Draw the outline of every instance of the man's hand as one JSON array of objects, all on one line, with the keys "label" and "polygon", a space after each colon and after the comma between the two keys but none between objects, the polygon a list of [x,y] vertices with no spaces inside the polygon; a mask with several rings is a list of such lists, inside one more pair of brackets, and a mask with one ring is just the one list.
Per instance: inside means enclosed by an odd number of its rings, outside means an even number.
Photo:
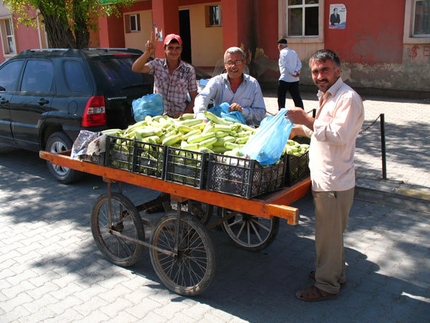
[{"label": "man's hand", "polygon": [[151,56],[155,54],[156,47],[155,42],[155,38],[154,31],[152,31],[151,34],[151,38],[146,42],[145,47],[145,51],[149,53],[150,53]]},{"label": "man's hand", "polygon": [[297,124],[304,125],[310,129],[313,130],[313,124],[315,119],[307,114],[307,113],[301,108],[293,107],[295,108],[290,108],[287,113],[288,118],[292,123]]},{"label": "man's hand", "polygon": [[230,113],[231,112],[234,111],[242,112],[243,110],[243,108],[237,103],[232,103],[229,108]]}]

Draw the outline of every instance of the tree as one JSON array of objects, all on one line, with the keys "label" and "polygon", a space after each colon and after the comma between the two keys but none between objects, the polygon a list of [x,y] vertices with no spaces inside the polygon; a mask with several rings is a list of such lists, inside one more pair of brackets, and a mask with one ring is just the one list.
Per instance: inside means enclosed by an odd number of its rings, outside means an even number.
[{"label": "tree", "polygon": [[120,15],[120,8],[129,6],[135,2],[135,0],[45,0],[3,0],[4,5],[8,5],[14,15],[16,23],[28,26],[36,27],[36,17],[31,15],[38,9],[40,13],[48,38],[49,46],[53,48],[77,48],[79,49],[88,47],[89,41],[90,30],[97,30],[97,18],[101,16]]}]

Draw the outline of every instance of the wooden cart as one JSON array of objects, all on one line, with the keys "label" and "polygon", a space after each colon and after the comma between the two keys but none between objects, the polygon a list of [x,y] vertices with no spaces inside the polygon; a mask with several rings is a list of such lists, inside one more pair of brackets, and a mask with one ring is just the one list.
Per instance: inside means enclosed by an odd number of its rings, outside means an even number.
[{"label": "wooden cart", "polygon": [[[213,247],[207,231],[216,226],[221,225],[233,243],[246,250],[259,250],[265,248],[274,240],[279,228],[279,219],[285,219],[291,226],[299,223],[299,210],[289,205],[310,192],[310,179],[306,178],[293,186],[284,188],[272,193],[249,199],[212,191],[204,190],[124,170],[104,166],[71,158],[70,152],[59,154],[40,150],[39,156],[53,164],[102,177],[107,184],[107,192],[96,199],[91,216],[91,228],[94,239],[101,252],[112,262],[121,266],[130,266],[137,262],[144,247],[148,247],[152,264],[156,273],[164,285],[173,292],[187,296],[193,296],[201,293],[208,287],[215,274],[215,256]],[[140,212],[149,206],[153,205],[154,201],[136,206],[121,192],[112,192],[111,184],[115,182],[131,184],[159,191],[163,193],[157,202],[170,205],[170,200],[177,201],[176,211],[168,212],[153,224],[142,218]],[[190,200],[200,202],[206,209],[205,216],[200,218],[182,210],[181,205]],[[214,221],[208,221],[214,205],[218,208],[220,217]],[[153,229],[148,243],[145,239],[144,225],[151,225]]]}]

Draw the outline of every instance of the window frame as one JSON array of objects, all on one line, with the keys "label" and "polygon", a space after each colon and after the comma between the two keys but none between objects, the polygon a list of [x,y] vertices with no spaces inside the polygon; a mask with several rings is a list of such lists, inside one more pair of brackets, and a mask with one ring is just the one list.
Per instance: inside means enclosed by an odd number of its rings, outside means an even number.
[{"label": "window frame", "polygon": [[[124,15],[125,19],[125,32],[128,33],[137,33],[141,32],[141,26],[140,17],[140,13],[129,13],[131,14],[126,14]],[[134,23],[132,23],[132,21],[134,18]],[[137,25],[135,26],[133,28],[133,25]]]},{"label": "window frame", "polygon": [[[206,27],[222,27],[222,6],[220,5],[206,5],[205,8],[205,23]],[[219,21],[214,23],[211,18],[211,9],[213,8],[217,8],[218,11]]]},{"label": "window frame", "polygon": [[[12,16],[7,16],[1,19],[0,20],[0,29],[1,39],[3,46],[3,54],[5,57],[9,57],[17,55],[16,50],[16,43],[14,29]],[[12,51],[10,47],[11,47],[10,40],[12,43],[12,47],[13,45]],[[8,26],[10,30],[10,34],[8,34]]]},{"label": "window frame", "polygon": [[[288,9],[291,7],[301,7],[305,8],[307,4],[288,6],[288,0],[278,0],[278,19],[279,23],[278,30],[278,38],[288,38],[289,43],[324,43],[324,10],[325,0],[318,0],[318,20],[318,35],[311,35],[307,36],[303,35],[299,36],[291,36],[287,34],[288,30]],[[304,3],[306,0],[303,0]]]},{"label": "window frame", "polygon": [[430,41],[430,35],[417,36],[413,34],[414,30],[415,14],[416,2],[421,0],[406,0],[405,7],[405,16],[404,33],[403,42],[406,44],[428,44]]}]

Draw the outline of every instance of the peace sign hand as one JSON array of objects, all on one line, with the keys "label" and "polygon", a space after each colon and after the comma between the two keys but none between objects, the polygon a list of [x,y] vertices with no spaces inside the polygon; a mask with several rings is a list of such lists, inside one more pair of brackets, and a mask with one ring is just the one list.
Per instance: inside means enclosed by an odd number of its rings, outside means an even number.
[{"label": "peace sign hand", "polygon": [[151,56],[155,54],[155,48],[156,50],[155,41],[155,36],[153,31],[152,30],[150,40],[147,41],[145,45],[145,50],[151,54]]}]

